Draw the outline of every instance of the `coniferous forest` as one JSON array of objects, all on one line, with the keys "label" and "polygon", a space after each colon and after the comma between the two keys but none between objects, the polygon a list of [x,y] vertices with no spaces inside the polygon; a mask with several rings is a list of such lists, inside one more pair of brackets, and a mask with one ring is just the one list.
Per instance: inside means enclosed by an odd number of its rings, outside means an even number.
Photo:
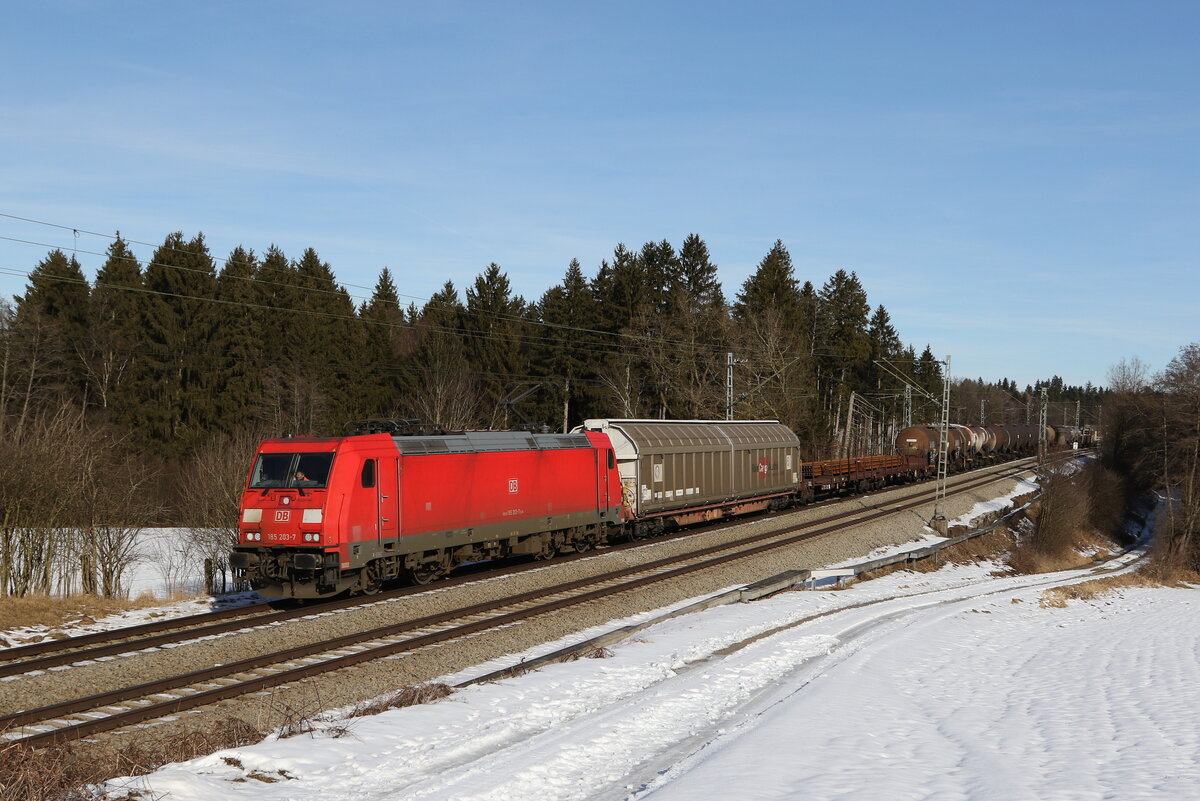
[{"label": "coniferous forest", "polygon": [[[906,414],[902,381],[878,363],[885,362],[916,385],[910,405],[914,423],[935,419],[934,405],[922,392],[941,397],[942,365],[930,348],[905,344],[883,305],[872,306],[856,273],[839,269],[819,284],[798,278],[785,245],[777,240],[741,287],[727,294],[704,240],[692,234],[676,247],[666,240],[631,249],[621,244],[591,272],[572,260],[559,283],[534,300],[516,296],[502,267],[490,263],[468,287],[447,283],[428,300],[408,303],[387,267],[357,301],[313,248],[297,254],[237,247],[224,258],[213,257],[202,235],[171,233],[143,264],[118,234],[89,282],[76,256],[55,249],[31,270],[24,294],[0,305],[0,444],[6,464],[27,468],[3,471],[4,537],[32,520],[58,519],[105,528],[158,523],[226,528],[256,440],[269,435],[338,435],[349,421],[380,417],[418,419],[450,429],[543,427],[562,431],[590,417],[718,419],[726,417],[729,353],[732,357],[734,418],[779,420],[796,430],[808,459],[883,451]],[[1097,387],[1068,387],[1058,377],[1021,389],[1010,381],[959,380],[952,391],[952,422],[1026,422],[1030,398],[1045,384],[1052,404],[1051,422],[1073,422],[1078,400],[1092,423],[1102,395]],[[19,557],[31,567],[19,579],[34,587],[40,551]],[[12,565],[0,565],[0,575],[13,575]]]}]

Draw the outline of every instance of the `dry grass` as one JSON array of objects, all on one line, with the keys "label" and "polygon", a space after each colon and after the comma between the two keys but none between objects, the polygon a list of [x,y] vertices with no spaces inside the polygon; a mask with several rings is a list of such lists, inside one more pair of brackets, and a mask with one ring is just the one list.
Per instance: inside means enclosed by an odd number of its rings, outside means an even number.
[{"label": "dry grass", "polygon": [[[582,658],[609,658],[613,656],[613,652],[606,647],[596,647],[568,653],[551,661],[562,663],[576,661]],[[506,677],[511,678],[522,676],[537,669],[544,663],[536,662],[530,665],[523,662],[515,665],[505,671]],[[630,642],[646,642],[643,640],[634,638]]]},{"label": "dry grass", "polygon": [[183,600],[193,596],[178,594],[168,599],[159,599],[147,593],[134,600],[119,598],[107,598],[91,595],[78,595],[67,597],[53,597],[41,595],[18,597],[6,596],[0,600],[0,629],[36,626],[54,627],[79,621],[90,622],[98,618],[126,611],[156,606],[174,601]]},{"label": "dry grass", "polygon": [[592,659],[601,659],[614,657],[614,653],[609,649],[605,647],[598,647],[588,650],[570,653],[563,657],[560,662],[570,662],[585,658]]},{"label": "dry grass", "polygon": [[[859,581],[874,579],[900,572],[929,573],[938,571],[947,564],[969,564],[988,559],[998,560],[1012,547],[1013,537],[1006,527],[1002,525],[988,533],[943,549],[926,558],[908,562],[900,562],[877,569],[853,578],[844,580],[842,588],[851,586]],[[966,529],[957,526],[955,534],[964,533]]]},{"label": "dry grass", "polygon": [[390,709],[401,708],[432,702],[448,696],[453,693],[453,688],[443,683],[428,683],[404,688],[387,696],[360,704],[354,708],[347,717],[353,718],[369,716],[379,714]]},{"label": "dry grass", "polygon": [[1164,586],[1195,586],[1200,585],[1200,572],[1187,568],[1178,566],[1174,561],[1168,558],[1161,558],[1157,555],[1160,550],[1156,541],[1151,553],[1151,558],[1148,565],[1141,570],[1158,581]]},{"label": "dry grass", "polygon": [[1138,570],[1117,575],[1044,590],[1041,595],[1039,605],[1044,608],[1065,608],[1069,600],[1091,600],[1105,596],[1119,589],[1131,587],[1156,587],[1165,586],[1163,582],[1150,571]]},{"label": "dry grass", "polygon": [[[0,746],[0,801],[81,801],[95,797],[85,787],[118,776],[146,774],[167,763],[182,761],[221,749],[241,746],[260,741],[261,735],[255,728],[241,719],[231,717],[216,723],[208,729],[165,735],[155,741],[143,736],[138,743],[117,747],[92,746],[82,749],[72,744],[36,749],[17,743]],[[140,798],[131,791],[125,798]]]},{"label": "dry grass", "polygon": [[1063,553],[1047,554],[1041,553],[1027,544],[1022,543],[1013,548],[1008,557],[1008,563],[1013,572],[1020,574],[1039,574],[1079,568],[1089,564],[1096,558],[1073,551]]},{"label": "dry grass", "polygon": [[922,573],[935,572],[947,564],[970,564],[989,559],[998,559],[1012,547],[1013,537],[1006,527],[1002,525],[988,533],[943,549],[929,558],[912,563],[910,569],[914,572]]}]

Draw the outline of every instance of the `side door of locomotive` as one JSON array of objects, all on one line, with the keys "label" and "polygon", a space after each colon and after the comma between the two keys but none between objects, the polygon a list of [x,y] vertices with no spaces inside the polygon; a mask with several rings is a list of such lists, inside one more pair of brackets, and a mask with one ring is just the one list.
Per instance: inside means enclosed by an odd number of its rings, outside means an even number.
[{"label": "side door of locomotive", "polygon": [[610,505],[609,483],[611,474],[615,465],[613,459],[613,453],[610,448],[592,449],[595,456],[598,500],[598,509],[607,510]]},{"label": "side door of locomotive", "polygon": [[349,542],[377,541],[380,536],[380,519],[382,515],[380,504],[379,459],[372,456],[366,456],[360,460],[350,495],[350,507],[347,519],[349,530]]},{"label": "side door of locomotive", "polygon": [[400,496],[398,458],[384,456],[378,460],[378,501],[377,505],[378,515],[377,533],[380,540],[388,540],[396,538],[399,534],[399,500]]}]

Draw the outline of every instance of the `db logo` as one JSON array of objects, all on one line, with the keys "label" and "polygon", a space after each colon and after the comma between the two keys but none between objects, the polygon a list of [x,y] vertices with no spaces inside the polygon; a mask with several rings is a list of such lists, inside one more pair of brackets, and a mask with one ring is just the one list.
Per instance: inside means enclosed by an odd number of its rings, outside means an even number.
[{"label": "db logo", "polygon": [[288,522],[290,518],[290,510],[277,510],[274,514],[274,518],[275,522]]},{"label": "db logo", "polygon": [[508,484],[508,490],[510,494],[518,492],[518,479],[509,479]]}]

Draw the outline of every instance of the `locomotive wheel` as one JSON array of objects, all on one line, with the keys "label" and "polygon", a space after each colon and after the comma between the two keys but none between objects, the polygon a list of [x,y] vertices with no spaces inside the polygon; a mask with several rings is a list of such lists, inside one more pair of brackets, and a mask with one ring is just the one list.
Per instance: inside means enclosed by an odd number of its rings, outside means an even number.
[{"label": "locomotive wheel", "polygon": [[381,590],[383,578],[381,565],[376,562],[372,562],[362,569],[360,580],[360,592],[364,595],[375,595]]},{"label": "locomotive wheel", "polygon": [[417,585],[427,585],[441,575],[442,571],[436,567],[418,566],[420,567],[408,569],[408,574],[411,581]]}]

